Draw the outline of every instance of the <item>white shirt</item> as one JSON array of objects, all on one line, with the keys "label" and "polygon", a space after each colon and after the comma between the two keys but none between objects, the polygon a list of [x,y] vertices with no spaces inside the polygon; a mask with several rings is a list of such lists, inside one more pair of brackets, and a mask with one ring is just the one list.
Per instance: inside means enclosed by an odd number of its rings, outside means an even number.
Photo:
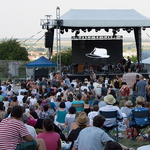
[{"label": "white shirt", "polygon": [[54,74],[50,73],[49,76],[50,81],[54,80],[53,79],[53,75]]},{"label": "white shirt", "polygon": [[[123,118],[121,111],[119,108],[119,107],[111,105],[107,105],[105,106],[100,108],[99,111],[116,111],[116,109],[118,113],[118,117],[119,119]],[[109,119],[108,117],[104,123],[104,126],[110,127],[111,126],[116,125],[116,119],[115,118],[111,118]],[[98,113],[99,115],[99,112]]]},{"label": "white shirt", "polygon": [[72,85],[73,83],[75,88],[77,84],[77,82],[73,80],[71,83]]},{"label": "white shirt", "polygon": [[81,92],[83,96],[84,93],[84,89],[87,89],[87,92],[89,92],[89,90],[87,86],[81,86]]},{"label": "white shirt", "polygon": [[37,99],[35,98],[30,98],[30,102],[32,106],[33,105],[36,103],[37,103]]},{"label": "white shirt", "polygon": [[1,86],[3,92],[7,91],[6,90],[6,86]]},{"label": "white shirt", "polygon": [[18,95],[22,94],[20,93],[23,92],[27,92],[27,90],[25,89],[19,89],[18,91]]},{"label": "white shirt", "polygon": [[91,111],[93,112],[89,112],[88,115],[88,116],[90,120],[89,124],[92,126],[93,126],[93,119],[98,113],[98,111]]},{"label": "white shirt", "polygon": [[139,150],[150,150],[150,145],[145,145],[147,146],[142,146],[136,149]]},{"label": "white shirt", "polygon": [[31,125],[24,124],[29,132],[33,137],[35,140],[37,137],[37,135],[34,127],[30,126]]},{"label": "white shirt", "polygon": [[18,95],[17,98],[18,101],[20,106],[23,106],[23,97],[25,96],[21,95]]},{"label": "white shirt", "polygon": [[101,95],[101,89],[100,85],[94,88],[95,97],[97,97],[97,95]]}]

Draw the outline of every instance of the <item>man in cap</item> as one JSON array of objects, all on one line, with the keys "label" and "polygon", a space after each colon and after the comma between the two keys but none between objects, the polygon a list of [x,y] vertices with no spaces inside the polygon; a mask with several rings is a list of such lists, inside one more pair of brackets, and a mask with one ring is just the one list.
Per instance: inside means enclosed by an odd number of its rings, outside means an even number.
[{"label": "man in cap", "polygon": [[[122,121],[123,119],[123,117],[120,109],[118,108],[120,107],[114,106],[113,105],[116,101],[116,99],[110,94],[104,97],[104,101],[106,104],[106,106],[100,108],[99,111],[99,112],[102,111],[106,111],[104,112],[109,111],[117,111],[118,115],[118,118],[117,119]],[[111,119],[106,119],[106,122],[105,120],[104,126],[109,127],[115,125],[116,125],[116,118],[109,118]]]}]

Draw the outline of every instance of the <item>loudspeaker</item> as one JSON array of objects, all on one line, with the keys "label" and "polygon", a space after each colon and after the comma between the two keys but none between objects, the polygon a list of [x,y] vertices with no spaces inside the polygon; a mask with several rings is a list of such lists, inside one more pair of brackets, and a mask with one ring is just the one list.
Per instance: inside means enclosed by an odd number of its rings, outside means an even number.
[{"label": "loudspeaker", "polygon": [[48,78],[49,69],[47,68],[40,68],[42,69],[34,70],[34,78],[35,82],[38,78],[46,77],[44,78]]},{"label": "loudspeaker", "polygon": [[47,31],[49,32],[45,32],[45,47],[47,48],[51,48],[52,50],[53,46],[54,33],[54,29],[52,30]]}]

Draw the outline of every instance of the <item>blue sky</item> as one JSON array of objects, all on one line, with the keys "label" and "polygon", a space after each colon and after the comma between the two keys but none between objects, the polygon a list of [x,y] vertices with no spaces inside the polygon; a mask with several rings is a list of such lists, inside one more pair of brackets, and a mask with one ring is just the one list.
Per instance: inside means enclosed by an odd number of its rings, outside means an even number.
[{"label": "blue sky", "polygon": [[[150,10],[149,6],[150,2],[149,0],[91,0],[39,0],[0,0],[0,39],[3,38],[28,38],[34,35],[40,31],[42,31],[41,33],[36,35],[35,38],[38,38],[44,35],[45,30],[42,30],[41,26],[40,25],[40,19],[44,19],[46,14],[47,15],[51,15],[54,20],[56,17],[56,7],[59,6],[60,8],[60,13],[61,15],[68,11],[70,9],[134,9],[145,16],[149,17],[150,19]],[[146,33],[150,34],[150,30],[148,29],[143,33],[143,37],[146,37]],[[64,35],[61,36],[63,37],[68,37],[73,34],[71,32]],[[134,34],[120,33],[126,36],[132,37],[133,35]]]}]

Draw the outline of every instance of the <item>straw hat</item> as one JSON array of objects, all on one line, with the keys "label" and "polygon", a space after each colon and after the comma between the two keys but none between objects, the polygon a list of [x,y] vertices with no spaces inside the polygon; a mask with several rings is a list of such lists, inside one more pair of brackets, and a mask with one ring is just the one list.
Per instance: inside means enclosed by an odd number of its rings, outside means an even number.
[{"label": "straw hat", "polygon": [[131,101],[129,100],[128,101],[127,100],[125,104],[127,104],[125,105],[131,107],[133,105]]},{"label": "straw hat", "polygon": [[77,118],[76,119],[77,124],[80,126],[84,126],[88,124],[89,122],[89,118],[87,117],[85,112],[81,112]]},{"label": "straw hat", "polygon": [[56,73],[60,73],[60,71],[58,69]]},{"label": "straw hat", "polygon": [[112,97],[114,96],[110,94],[104,97],[104,101],[108,104],[109,104],[113,105],[116,101],[114,97]]}]

